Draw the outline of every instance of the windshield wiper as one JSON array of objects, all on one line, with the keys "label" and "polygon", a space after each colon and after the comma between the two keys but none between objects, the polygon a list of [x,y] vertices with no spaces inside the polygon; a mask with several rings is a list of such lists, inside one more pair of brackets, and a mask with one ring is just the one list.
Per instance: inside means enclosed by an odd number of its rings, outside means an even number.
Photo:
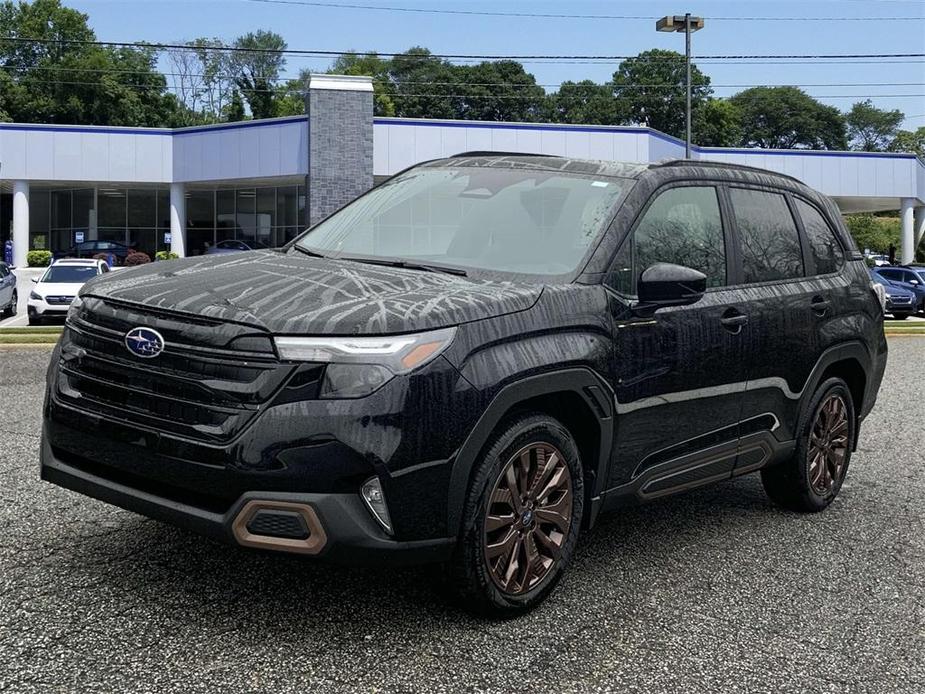
[{"label": "windshield wiper", "polygon": [[464,269],[452,266],[432,263],[425,263],[398,258],[378,257],[364,257],[352,256],[344,256],[338,259],[345,260],[350,260],[362,263],[416,270],[443,273],[466,277],[468,273]]},{"label": "windshield wiper", "polygon": [[323,254],[303,247],[297,244],[293,245],[293,249],[294,248],[302,253],[312,257],[321,258],[328,258]]}]

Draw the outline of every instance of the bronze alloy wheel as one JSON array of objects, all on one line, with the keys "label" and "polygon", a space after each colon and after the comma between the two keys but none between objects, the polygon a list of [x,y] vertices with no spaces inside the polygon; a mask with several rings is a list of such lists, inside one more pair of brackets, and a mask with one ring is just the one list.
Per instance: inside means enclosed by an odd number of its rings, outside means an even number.
[{"label": "bronze alloy wheel", "polygon": [[849,432],[848,410],[842,395],[832,394],[825,399],[819,407],[811,430],[808,451],[809,477],[812,488],[817,494],[824,496],[830,492],[843,475],[849,446],[848,436]]},{"label": "bronze alloy wheel", "polygon": [[515,453],[503,467],[493,487],[486,514],[484,529],[484,554],[492,581],[500,591],[509,595],[523,594],[539,585],[548,575],[557,562],[571,526],[573,497],[571,473],[561,453],[552,445],[545,443],[531,443]]}]

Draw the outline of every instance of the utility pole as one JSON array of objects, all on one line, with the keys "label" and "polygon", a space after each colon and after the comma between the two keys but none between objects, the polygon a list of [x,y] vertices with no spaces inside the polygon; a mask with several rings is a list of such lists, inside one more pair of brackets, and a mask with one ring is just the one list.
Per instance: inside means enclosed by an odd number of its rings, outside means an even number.
[{"label": "utility pole", "polygon": [[705,23],[702,17],[693,17],[689,12],[682,16],[667,16],[658,20],[656,24],[657,31],[664,32],[685,32],[686,93],[686,124],[685,159],[691,159],[691,97],[692,90],[691,79],[691,34],[703,28]]}]

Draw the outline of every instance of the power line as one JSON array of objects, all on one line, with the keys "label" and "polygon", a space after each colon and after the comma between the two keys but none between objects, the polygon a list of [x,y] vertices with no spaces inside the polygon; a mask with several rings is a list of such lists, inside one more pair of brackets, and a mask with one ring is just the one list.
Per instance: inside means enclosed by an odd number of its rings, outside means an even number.
[{"label": "power line", "polygon": [[[399,7],[345,3],[323,2],[304,0],[246,0],[250,2],[355,10],[368,10],[390,12],[474,16],[555,19],[646,21],[655,21],[658,17],[646,15],[568,14],[528,12],[509,12]],[[825,17],[721,16],[705,16],[708,21],[767,21],[771,22],[822,21],[826,22],[837,21],[921,21],[922,17],[897,16],[883,17],[847,17],[831,16]]]},{"label": "power line", "polygon": [[[338,57],[346,55],[374,54],[385,57],[402,57],[413,59],[520,60],[598,60],[608,61],[634,59],[645,61],[674,60],[674,56],[588,55],[522,55],[432,54],[420,55],[404,53],[372,51],[363,52],[304,49],[272,49],[229,46],[204,48],[186,44],[57,39],[18,37],[7,37],[0,40],[5,41],[29,43],[89,45],[112,47],[129,47],[143,49],[199,51],[216,51],[236,53],[275,54]],[[698,60],[732,60],[749,59],[771,60],[878,59],[925,58],[925,53],[857,53],[853,54],[781,54],[758,55],[754,54],[693,56]]]}]

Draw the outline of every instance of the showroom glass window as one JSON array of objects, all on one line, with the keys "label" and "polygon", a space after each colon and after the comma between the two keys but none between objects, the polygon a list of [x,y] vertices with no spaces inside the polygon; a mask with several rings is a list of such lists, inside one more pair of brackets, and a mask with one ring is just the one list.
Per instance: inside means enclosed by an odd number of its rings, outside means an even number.
[{"label": "showroom glass window", "polygon": [[622,294],[634,297],[639,276],[649,267],[657,263],[672,263],[697,269],[706,275],[708,288],[726,285],[726,249],[717,191],[713,186],[684,186],[670,189],[659,194],[651,204],[637,226],[631,240],[624,243],[619,252],[611,275],[610,284]]},{"label": "showroom glass window", "polygon": [[803,257],[798,231],[786,200],[783,194],[752,189],[732,188],[730,192],[735,217],[742,260],[744,282],[753,283],[799,278],[804,275]]}]

